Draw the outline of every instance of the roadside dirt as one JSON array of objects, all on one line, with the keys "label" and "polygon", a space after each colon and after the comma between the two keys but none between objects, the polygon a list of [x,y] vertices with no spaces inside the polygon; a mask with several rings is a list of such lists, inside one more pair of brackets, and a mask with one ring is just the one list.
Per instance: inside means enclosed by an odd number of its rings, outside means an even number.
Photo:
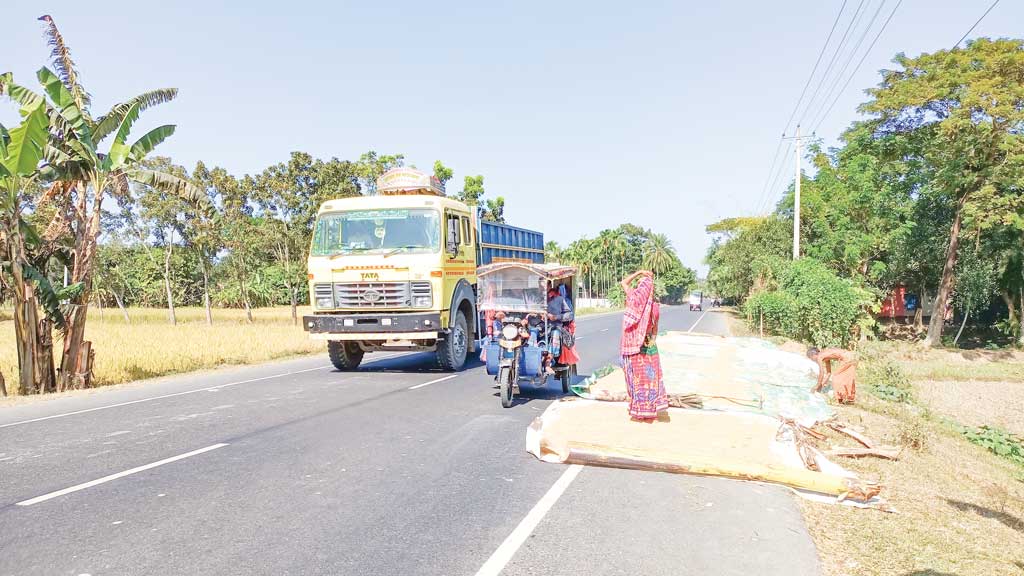
[{"label": "roadside dirt", "polygon": [[914,384],[921,403],[937,414],[944,416],[961,424],[971,426],[997,426],[1015,434],[1024,436],[1024,383],[1016,382],[984,381],[919,381]]}]

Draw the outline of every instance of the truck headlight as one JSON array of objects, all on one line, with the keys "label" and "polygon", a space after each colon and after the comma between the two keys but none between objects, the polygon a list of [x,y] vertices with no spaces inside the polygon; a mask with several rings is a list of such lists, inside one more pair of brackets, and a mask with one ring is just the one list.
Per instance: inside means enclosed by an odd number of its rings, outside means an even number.
[{"label": "truck headlight", "polygon": [[414,307],[421,308],[429,308],[432,304],[432,296],[417,296],[414,300]]},{"label": "truck headlight", "polygon": [[333,298],[329,296],[325,297],[316,297],[316,306],[322,309],[333,308],[334,306]]}]

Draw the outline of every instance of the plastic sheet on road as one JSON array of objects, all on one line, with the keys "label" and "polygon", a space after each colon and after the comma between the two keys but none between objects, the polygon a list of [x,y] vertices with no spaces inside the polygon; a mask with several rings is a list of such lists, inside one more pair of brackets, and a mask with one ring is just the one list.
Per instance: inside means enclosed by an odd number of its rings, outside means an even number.
[{"label": "plastic sheet on road", "polygon": [[817,379],[816,363],[761,340],[672,332],[659,335],[658,344],[669,398],[699,398],[698,408],[671,408],[653,424],[629,420],[625,384],[621,369],[604,370],[572,388],[581,398],[572,398],[551,404],[531,425],[527,435],[527,450],[543,461],[594,465],[724,477],[777,483],[807,494],[824,495],[834,500],[882,505],[877,484],[866,482],[832,462],[806,442],[806,429],[835,416],[824,397],[810,391]]},{"label": "plastic sheet on road", "polygon": [[[667,393],[678,396],[695,395],[701,398],[705,409],[762,413],[770,416],[791,418],[808,427],[832,417],[834,413],[823,396],[810,392],[817,379],[817,365],[806,357],[781,350],[772,343],[754,338],[738,338],[676,332],[669,332],[659,336],[658,342]],[[602,373],[574,386],[573,391],[583,398],[600,400],[621,401],[626,400],[626,385],[621,369],[615,368],[609,373]]]}]

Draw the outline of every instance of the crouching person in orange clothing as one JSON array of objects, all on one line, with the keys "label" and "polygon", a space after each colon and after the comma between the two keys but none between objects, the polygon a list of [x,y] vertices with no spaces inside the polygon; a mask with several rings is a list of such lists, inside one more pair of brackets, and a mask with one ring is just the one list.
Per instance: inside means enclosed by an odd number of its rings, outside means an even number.
[{"label": "crouching person in orange clothing", "polygon": [[[819,369],[818,380],[812,392],[820,392],[831,377],[832,387],[837,401],[841,403],[853,403],[856,395],[856,374],[857,360],[856,355],[852,352],[836,348],[829,348],[822,350],[812,347],[807,350],[807,356],[818,364]],[[832,368],[832,361],[837,363],[835,369]]]}]

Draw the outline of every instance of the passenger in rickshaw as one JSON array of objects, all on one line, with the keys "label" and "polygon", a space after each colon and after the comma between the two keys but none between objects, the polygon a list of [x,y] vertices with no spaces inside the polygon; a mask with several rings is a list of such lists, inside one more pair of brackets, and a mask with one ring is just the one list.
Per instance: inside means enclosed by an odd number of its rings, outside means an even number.
[{"label": "passenger in rickshaw", "polygon": [[568,324],[574,322],[574,314],[567,298],[564,294],[564,286],[560,286],[559,289],[551,288],[548,292],[547,317],[549,322],[548,347],[549,354],[545,357],[545,367],[549,374],[555,373],[550,365],[561,356],[563,342],[566,338],[564,332]]}]

